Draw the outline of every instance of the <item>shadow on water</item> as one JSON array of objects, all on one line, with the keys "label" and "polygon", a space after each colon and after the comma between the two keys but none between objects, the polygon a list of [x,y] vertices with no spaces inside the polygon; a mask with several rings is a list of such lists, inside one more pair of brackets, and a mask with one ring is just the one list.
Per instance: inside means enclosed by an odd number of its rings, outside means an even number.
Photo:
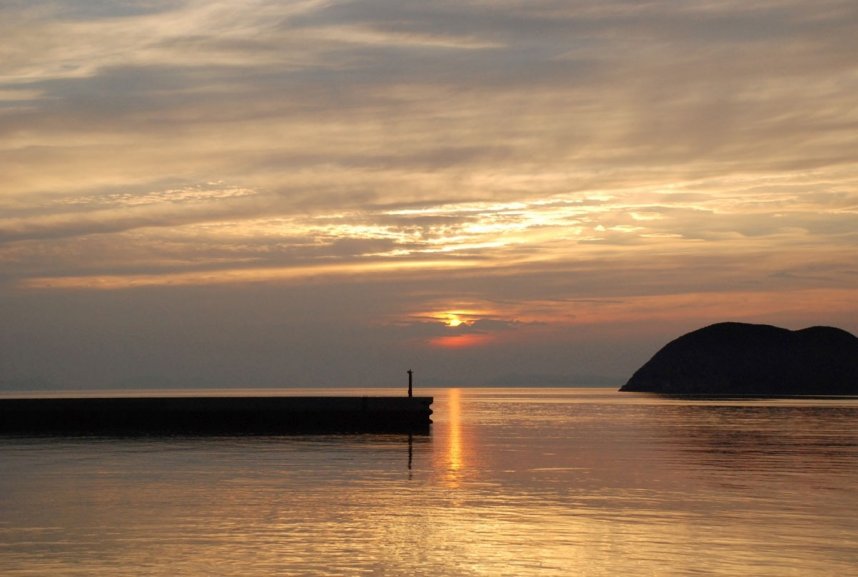
[{"label": "shadow on water", "polygon": [[279,455],[295,455],[309,451],[317,456],[320,466],[329,467],[346,462],[359,467],[386,453],[394,457],[391,470],[406,470],[411,480],[415,466],[431,445],[431,431],[428,426],[417,431],[403,432],[370,432],[352,433],[330,432],[274,434],[250,433],[219,434],[207,433],[168,433],[164,432],[96,433],[90,431],[83,433],[0,433],[0,450],[38,452],[64,447],[80,454],[97,454],[104,450],[114,454],[126,452],[136,453],[142,451],[162,455],[178,450],[196,453],[241,451],[249,459],[259,458],[269,459]]},{"label": "shadow on water", "polygon": [[770,401],[783,400],[808,401],[820,400],[818,401],[833,400],[858,400],[858,396],[852,395],[790,395],[786,394],[782,395],[762,394],[689,394],[667,393],[644,392],[639,394],[650,395],[654,397],[670,400],[695,401]]},{"label": "shadow on water", "polygon": [[[855,420],[858,416],[858,406],[801,406],[797,405],[747,402],[735,404],[693,404],[666,406],[661,409],[671,417],[656,419],[665,428],[662,432],[664,441],[714,466],[743,467],[749,470],[769,467],[773,461],[794,461],[797,469],[852,458],[858,445],[853,432]],[[751,401],[747,396],[740,399],[719,397],[721,401]],[[765,397],[756,400],[785,400],[780,398]]]}]

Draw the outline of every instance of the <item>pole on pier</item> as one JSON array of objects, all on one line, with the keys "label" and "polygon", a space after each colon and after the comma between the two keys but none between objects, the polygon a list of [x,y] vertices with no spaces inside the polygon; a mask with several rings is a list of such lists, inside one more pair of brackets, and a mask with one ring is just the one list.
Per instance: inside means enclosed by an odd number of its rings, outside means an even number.
[{"label": "pole on pier", "polygon": [[407,371],[408,375],[408,397],[412,397],[413,395],[413,370],[410,369]]}]

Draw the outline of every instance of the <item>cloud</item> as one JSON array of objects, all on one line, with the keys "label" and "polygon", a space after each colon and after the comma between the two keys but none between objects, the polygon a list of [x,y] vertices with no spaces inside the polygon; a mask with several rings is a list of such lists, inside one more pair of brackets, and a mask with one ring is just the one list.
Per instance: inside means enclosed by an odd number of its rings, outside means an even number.
[{"label": "cloud", "polygon": [[842,303],[854,284],[856,246],[858,115],[854,102],[857,7],[851,2],[626,1],[332,2],[328,1],[57,2],[5,2],[0,12],[0,267],[4,294],[99,291],[246,290],[262,286],[337,288],[336,303],[357,286],[370,286],[384,303],[371,314],[399,322],[423,311],[450,311],[475,302],[496,313],[474,319],[458,331],[537,339],[552,327],[672,319],[681,314],[716,317],[716,311],[798,318],[804,305],[824,316],[852,309]]}]

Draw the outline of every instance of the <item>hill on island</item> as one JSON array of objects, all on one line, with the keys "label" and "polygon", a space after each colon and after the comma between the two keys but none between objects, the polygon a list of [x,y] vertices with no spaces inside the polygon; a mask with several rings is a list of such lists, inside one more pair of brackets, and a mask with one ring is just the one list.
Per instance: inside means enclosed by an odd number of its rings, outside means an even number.
[{"label": "hill on island", "polygon": [[768,325],[725,322],[705,327],[682,336],[666,345],[638,370],[620,390],[625,391],[715,395],[858,395],[858,338],[846,331],[832,327],[817,326],[795,331]]}]

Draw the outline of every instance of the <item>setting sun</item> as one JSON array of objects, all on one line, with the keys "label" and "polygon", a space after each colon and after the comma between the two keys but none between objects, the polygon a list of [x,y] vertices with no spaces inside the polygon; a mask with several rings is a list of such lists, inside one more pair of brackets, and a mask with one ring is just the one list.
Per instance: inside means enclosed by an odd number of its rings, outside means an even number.
[{"label": "setting sun", "polygon": [[456,315],[450,314],[446,322],[447,326],[455,328],[463,324],[465,322]]},{"label": "setting sun", "polygon": [[463,328],[472,326],[477,322],[492,317],[496,314],[491,310],[487,308],[441,308],[431,312],[418,313],[411,316],[427,319],[426,318],[443,323],[444,326],[451,328]]}]

